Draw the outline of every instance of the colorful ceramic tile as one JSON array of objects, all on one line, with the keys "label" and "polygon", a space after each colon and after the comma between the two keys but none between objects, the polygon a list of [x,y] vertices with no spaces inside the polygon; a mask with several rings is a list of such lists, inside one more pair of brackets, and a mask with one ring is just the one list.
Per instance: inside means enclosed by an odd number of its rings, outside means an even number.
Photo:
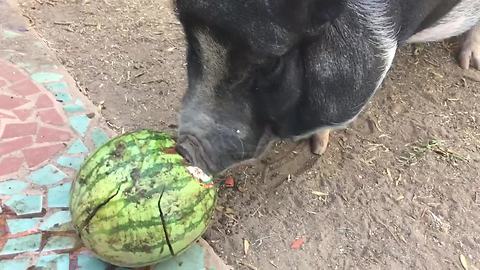
[{"label": "colorful ceramic tile", "polygon": [[40,185],[47,185],[56,183],[67,177],[67,175],[57,168],[54,166],[49,164],[33,172],[27,177],[32,180],[33,183]]},{"label": "colorful ceramic tile", "polygon": [[205,256],[203,248],[199,244],[195,244],[187,250],[181,254],[169,260],[160,263],[154,266],[153,270],[161,270],[165,269],[174,270],[183,270],[202,269],[206,269],[205,267],[204,260]]},{"label": "colorful ceramic tile", "polygon": [[90,118],[89,118],[85,115],[79,115],[77,116],[73,116],[69,118],[69,122],[71,127],[78,133],[83,137],[84,136],[88,128],[90,122]]},{"label": "colorful ceramic tile", "polygon": [[57,82],[45,83],[44,85],[46,89],[55,94],[55,93],[62,92],[66,92],[68,89],[68,85],[66,82],[60,81],[61,82]]},{"label": "colorful ceramic tile", "polygon": [[47,201],[48,207],[52,208],[57,207],[68,207],[69,205],[70,191],[71,187],[71,183],[66,183],[59,185],[48,189]]},{"label": "colorful ceramic tile", "polygon": [[47,241],[47,242],[42,250],[43,251],[66,250],[71,249],[75,247],[76,240],[73,237],[69,236],[51,236]]},{"label": "colorful ceramic tile", "polygon": [[5,270],[27,270],[30,265],[30,259],[26,258],[22,258],[24,259],[19,259],[5,260],[7,259],[0,260],[0,269]]},{"label": "colorful ceramic tile", "polygon": [[42,212],[42,201],[43,199],[41,195],[30,195],[18,194],[10,197],[4,204],[13,210],[19,216],[31,214],[36,214]]},{"label": "colorful ceramic tile", "polygon": [[96,148],[100,147],[102,145],[108,141],[109,139],[108,135],[102,130],[99,128],[94,128],[91,134],[92,139]]},{"label": "colorful ceramic tile", "polygon": [[66,270],[68,270],[70,262],[68,254],[52,254],[54,255],[49,255],[41,256],[38,261],[36,265],[37,268],[44,269]]},{"label": "colorful ceramic tile", "polygon": [[72,99],[71,95],[69,93],[63,92],[58,92],[54,94],[56,100],[63,103],[67,103],[71,101]]},{"label": "colorful ceramic tile", "polygon": [[71,113],[82,112],[86,111],[86,110],[82,101],[78,100],[76,100],[74,104],[68,104],[63,107],[66,112]]},{"label": "colorful ceramic tile", "polygon": [[0,255],[5,255],[16,254],[25,252],[29,252],[38,250],[40,248],[41,238],[41,234],[32,234],[34,235],[23,236],[25,237],[12,238],[8,239],[1,252],[0,251]]},{"label": "colorful ceramic tile", "polygon": [[79,139],[76,139],[68,149],[67,152],[69,154],[75,154],[88,153],[89,151],[88,149],[83,142]]},{"label": "colorful ceramic tile", "polygon": [[76,157],[62,156],[57,159],[57,163],[62,166],[65,167],[67,167],[78,171],[83,163],[84,159],[83,157]]},{"label": "colorful ceramic tile", "polygon": [[13,180],[9,180],[1,182],[0,183],[0,195],[10,195],[18,193],[25,189],[28,185],[26,182],[21,181],[11,179]]},{"label": "colorful ceramic tile", "polygon": [[38,72],[33,74],[32,73],[31,77],[34,81],[40,84],[44,83],[55,82],[56,82],[62,79],[63,77],[63,75],[58,73],[48,72]]},{"label": "colorful ceramic tile", "polygon": [[43,221],[39,228],[44,231],[56,231],[66,227],[64,226],[71,221],[71,216],[69,211],[58,211],[47,218]]},{"label": "colorful ceramic tile", "polygon": [[78,269],[81,270],[103,270],[107,269],[107,265],[106,263],[91,255],[86,254],[82,254],[78,256]]},{"label": "colorful ceramic tile", "polygon": [[7,223],[8,229],[11,234],[15,234],[28,231],[33,229],[37,226],[40,221],[40,218],[24,218],[22,219],[7,219]]}]

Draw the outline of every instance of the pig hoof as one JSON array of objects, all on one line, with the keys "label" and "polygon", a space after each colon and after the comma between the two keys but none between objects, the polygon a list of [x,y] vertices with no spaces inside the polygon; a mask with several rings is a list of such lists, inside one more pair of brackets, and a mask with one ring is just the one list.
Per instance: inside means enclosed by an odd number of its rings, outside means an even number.
[{"label": "pig hoof", "polygon": [[324,154],[327,148],[329,140],[329,130],[325,131],[324,131],[314,134],[310,139],[310,148],[312,153],[317,155],[321,155]]},{"label": "pig hoof", "polygon": [[468,32],[463,44],[461,50],[459,57],[460,65],[463,69],[468,69],[471,65],[480,70],[480,26],[477,26]]}]

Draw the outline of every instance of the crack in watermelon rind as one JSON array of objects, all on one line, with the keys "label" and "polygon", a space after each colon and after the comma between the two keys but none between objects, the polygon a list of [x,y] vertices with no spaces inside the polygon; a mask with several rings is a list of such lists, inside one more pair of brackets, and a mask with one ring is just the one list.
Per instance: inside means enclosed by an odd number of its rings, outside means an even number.
[{"label": "crack in watermelon rind", "polygon": [[[139,222],[134,222],[130,221],[104,230],[97,231],[97,233],[109,233],[114,234],[125,230],[132,226],[136,228],[143,228],[153,226],[157,226],[161,224],[149,221]],[[193,205],[198,205],[203,204],[203,208],[207,209],[209,208],[213,209],[216,201],[216,197],[213,193],[212,195],[210,190],[204,190],[197,195],[195,201],[190,204]],[[189,208],[184,208],[180,209],[176,216],[172,216],[164,213],[164,220],[166,224],[171,224],[179,221],[178,216],[186,217],[192,214],[196,211],[194,207]],[[184,229],[188,231],[195,228],[201,223],[211,218],[212,210],[204,212],[205,213],[198,222],[190,222],[188,226]],[[99,220],[97,217],[96,221],[100,223],[106,222],[115,216],[105,216]],[[131,202],[121,201],[126,204],[116,212],[117,214],[122,212]],[[168,190],[165,187],[162,192],[165,194],[168,194]],[[176,238],[169,237],[172,243],[176,241]],[[157,193],[161,193],[160,191]]]},{"label": "crack in watermelon rind", "polygon": [[116,196],[120,191],[121,187],[123,183],[117,188],[117,189],[115,193],[107,198],[105,201],[98,205],[89,213],[87,217],[82,223],[80,226],[79,231],[80,235],[84,228],[88,234],[89,232],[89,224],[91,220],[102,207],[104,206]]},{"label": "crack in watermelon rind", "polygon": [[[188,226],[186,228],[185,226],[185,231],[192,231],[200,225],[200,224],[205,223],[206,225],[202,232],[197,238],[201,237],[202,234],[208,229],[208,225],[210,222],[211,217],[212,219],[214,208],[215,210],[214,206],[216,202],[216,197],[215,197],[210,211],[206,211],[198,222],[190,222]],[[174,243],[176,241],[175,236],[171,239]]]},{"label": "crack in watermelon rind", "polygon": [[161,200],[163,196],[164,192],[164,188],[163,190],[158,201],[158,208],[160,216],[162,223],[163,231],[164,229],[165,239],[167,244],[171,255],[174,256],[175,256],[175,254],[173,248],[171,244],[167,230],[163,213],[161,207]]}]

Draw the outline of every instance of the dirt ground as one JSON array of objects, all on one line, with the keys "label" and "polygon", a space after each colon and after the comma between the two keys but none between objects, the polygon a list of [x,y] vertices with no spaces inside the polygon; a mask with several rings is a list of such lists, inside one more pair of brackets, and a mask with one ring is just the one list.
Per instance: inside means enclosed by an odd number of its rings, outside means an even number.
[{"label": "dirt ground", "polygon": [[[326,154],[320,158],[313,157],[304,143],[279,142],[264,160],[255,165],[235,169],[236,188],[221,190],[219,205],[211,228],[205,237],[225,260],[238,269],[462,269],[460,257],[464,255],[472,270],[480,265],[480,71],[463,72],[455,62],[456,46],[454,41],[413,47],[409,46],[401,50],[384,85],[358,120],[349,129],[335,132]],[[135,0],[68,1],[56,0],[21,0],[22,9],[34,28],[58,54],[58,58],[69,70],[92,101],[102,107],[103,114],[110,126],[120,131],[144,128],[175,131],[180,98],[186,86],[183,35],[169,1]],[[305,241],[300,249],[292,249],[291,245],[296,239]],[[245,256],[246,240],[250,248]]]}]

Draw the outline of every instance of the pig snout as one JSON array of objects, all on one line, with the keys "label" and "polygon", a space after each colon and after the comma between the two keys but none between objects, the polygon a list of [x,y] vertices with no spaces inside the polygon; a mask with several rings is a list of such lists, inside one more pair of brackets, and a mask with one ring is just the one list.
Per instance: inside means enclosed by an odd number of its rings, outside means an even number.
[{"label": "pig snout", "polygon": [[191,110],[191,107],[187,106],[183,110],[181,114],[176,147],[176,151],[184,158],[186,162],[193,166],[198,167],[206,173],[213,175],[221,173],[229,168],[245,161],[254,159],[265,150],[267,145],[271,138],[270,136],[262,136],[266,134],[260,126],[249,124],[245,121],[238,121],[242,116],[227,115],[223,113],[216,114],[218,118],[213,117],[201,112],[201,106],[194,106],[195,110]]},{"label": "pig snout", "polygon": [[176,150],[185,160],[189,164],[200,168],[207,173],[212,174],[218,173],[230,166],[238,159],[235,156],[241,148],[241,143],[238,137],[233,134],[225,132],[225,130],[213,129],[209,129],[209,133],[202,130],[195,132],[184,133],[180,132],[177,141]]},{"label": "pig snout", "polygon": [[195,158],[196,148],[199,148],[199,144],[195,138],[191,136],[183,136],[178,139],[178,141],[176,147],[176,151],[181,155],[188,164],[192,164],[196,162],[197,158]]}]

